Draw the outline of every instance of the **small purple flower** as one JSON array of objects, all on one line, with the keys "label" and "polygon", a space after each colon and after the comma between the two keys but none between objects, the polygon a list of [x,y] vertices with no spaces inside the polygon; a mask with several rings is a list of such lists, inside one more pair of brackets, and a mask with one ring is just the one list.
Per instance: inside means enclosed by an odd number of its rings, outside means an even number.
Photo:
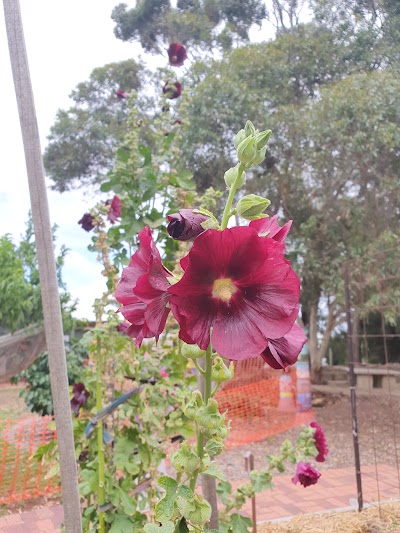
[{"label": "small purple flower", "polygon": [[169,79],[164,86],[163,88],[163,92],[166,96],[166,98],[170,99],[174,99],[178,98],[181,94],[182,90],[182,85],[178,82],[169,82]]},{"label": "small purple flower", "polygon": [[169,61],[172,67],[173,66],[178,67],[182,66],[187,57],[186,49],[185,48],[182,44],[178,43],[172,43],[169,45],[168,52]]},{"label": "small purple flower", "polygon": [[117,93],[115,93],[118,99],[122,100],[127,98],[127,94],[122,90],[120,89],[115,92]]},{"label": "small purple flower", "polygon": [[72,393],[73,393],[73,397],[70,402],[71,408],[77,417],[80,409],[84,404],[86,404],[90,394],[86,389],[83,383],[74,383]]},{"label": "small purple flower", "polygon": [[326,459],[329,451],[324,433],[321,427],[316,421],[310,423],[310,427],[315,428],[315,431],[313,436],[318,453],[318,455],[314,458],[318,462],[324,462]]},{"label": "small purple flower", "polygon": [[316,484],[321,474],[308,463],[300,462],[299,461],[296,471],[295,475],[292,479],[292,483],[296,485],[298,481],[300,484],[306,488],[307,487]]},{"label": "small purple flower", "polygon": [[109,220],[112,224],[117,221],[118,217],[120,217],[121,213],[121,202],[118,196],[116,194],[110,203],[109,199],[106,201],[106,205],[110,205],[110,208],[108,212],[108,218]]},{"label": "small purple flower", "polygon": [[94,217],[89,213],[85,213],[82,218],[78,221],[78,224],[81,224],[82,228],[86,231],[88,232],[92,230],[95,227],[93,221],[94,223]]},{"label": "small purple flower", "polygon": [[176,240],[183,241],[192,240],[205,231],[205,230],[200,224],[210,218],[205,215],[198,213],[194,213],[194,209],[182,209],[178,212],[168,216],[169,223],[167,227],[167,231],[172,238]]}]

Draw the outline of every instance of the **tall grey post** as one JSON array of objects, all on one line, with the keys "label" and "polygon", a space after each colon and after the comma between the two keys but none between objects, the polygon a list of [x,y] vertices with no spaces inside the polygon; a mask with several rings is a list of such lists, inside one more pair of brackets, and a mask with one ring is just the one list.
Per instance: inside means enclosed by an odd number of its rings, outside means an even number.
[{"label": "tall grey post", "polygon": [[72,425],[61,312],[48,202],[37,122],[23,31],[19,0],[3,0],[9,49],[27,168],[32,213],[37,249],[45,330],[48,350],[51,385],[55,415],[60,461],[61,479],[66,533],[82,533],[82,528]]}]

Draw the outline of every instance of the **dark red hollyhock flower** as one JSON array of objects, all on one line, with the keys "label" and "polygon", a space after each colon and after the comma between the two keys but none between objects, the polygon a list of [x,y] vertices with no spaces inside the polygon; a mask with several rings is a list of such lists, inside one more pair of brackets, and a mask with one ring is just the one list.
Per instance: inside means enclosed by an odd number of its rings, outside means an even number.
[{"label": "dark red hollyhock flower", "polygon": [[135,343],[139,348],[144,338],[154,337],[157,339],[164,328],[169,311],[167,304],[171,295],[166,290],[171,286],[166,277],[173,276],[162,264],[160,255],[152,238],[150,228],[144,227],[139,234],[140,249],[133,255],[129,264],[123,271],[115,293],[116,300],[122,305],[119,310],[129,323],[129,327],[124,330],[127,335],[136,339]]},{"label": "dark red hollyhock flower", "polygon": [[281,338],[277,339],[269,339],[267,347],[261,354],[262,357],[268,365],[275,369],[283,369],[296,363],[298,357],[307,339],[302,328],[296,323],[294,323],[290,331]]},{"label": "dark red hollyhock flower", "polygon": [[82,218],[78,221],[78,224],[81,224],[82,228],[86,231],[88,232],[92,230],[94,227],[94,223],[93,225],[94,219],[94,217],[89,213],[85,213]]},{"label": "dark red hollyhock flower", "polygon": [[310,423],[310,427],[315,428],[315,432],[313,436],[315,445],[317,449],[318,453],[315,459],[318,462],[324,462],[326,459],[329,451],[324,433],[321,427],[316,421]]},{"label": "dark red hollyhock flower", "polygon": [[71,408],[77,417],[80,409],[84,404],[86,404],[90,394],[85,388],[84,383],[74,383],[72,393],[73,393],[73,397],[70,402]]},{"label": "dark red hollyhock flower", "polygon": [[295,475],[292,479],[292,483],[297,484],[298,481],[302,486],[307,487],[316,484],[321,474],[309,464],[303,462],[299,462],[296,471]]},{"label": "dark red hollyhock flower", "polygon": [[117,98],[123,100],[121,99],[126,99],[127,97],[127,95],[123,90],[119,89],[121,90],[117,90],[115,94],[116,94]]},{"label": "dark red hollyhock flower", "polygon": [[182,90],[182,86],[179,82],[169,83],[171,82],[167,81],[163,88],[163,92],[166,96],[166,98],[170,99],[174,99],[178,98],[181,94]]},{"label": "dark red hollyhock flower", "polygon": [[167,227],[167,231],[172,238],[176,240],[183,241],[192,240],[205,231],[205,230],[200,224],[210,218],[208,216],[198,213],[194,213],[194,209],[182,209],[178,212],[168,216],[169,223]]},{"label": "dark red hollyhock flower", "polygon": [[250,222],[249,226],[256,230],[260,237],[268,237],[273,239],[279,242],[283,242],[287,235],[290,229],[292,224],[292,220],[288,221],[283,227],[279,226],[278,221],[278,216],[274,215],[273,217],[269,218],[264,218],[256,220]]},{"label": "dark red hollyhock flower", "polygon": [[106,205],[110,205],[110,208],[108,212],[108,218],[111,223],[113,223],[117,221],[118,217],[120,217],[121,213],[121,202],[118,196],[116,194],[112,199],[111,203],[108,199],[106,202]]},{"label": "dark red hollyhock flower", "polygon": [[196,343],[203,349],[207,348],[210,342],[210,328],[213,328],[211,341],[216,351],[221,355],[233,360],[241,360],[258,356],[264,351],[271,339],[279,339],[288,333],[294,324],[298,311],[300,287],[298,278],[283,255],[284,246],[272,239],[260,238],[254,229],[247,227],[235,227],[221,231],[209,229],[197,237],[188,255],[181,263],[185,271],[183,278],[168,289],[172,296],[170,302],[171,309],[180,326],[180,338],[188,343]]},{"label": "dark red hollyhock flower", "polygon": [[187,57],[186,49],[185,48],[182,44],[178,43],[171,43],[169,46],[168,50],[168,54],[170,65],[178,67],[182,66]]}]

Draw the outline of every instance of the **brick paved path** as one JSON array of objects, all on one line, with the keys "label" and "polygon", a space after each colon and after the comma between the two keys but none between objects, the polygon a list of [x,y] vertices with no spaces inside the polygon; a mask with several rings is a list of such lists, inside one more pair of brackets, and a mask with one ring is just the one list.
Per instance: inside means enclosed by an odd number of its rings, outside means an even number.
[{"label": "brick paved path", "polygon": [[[312,513],[339,508],[347,507],[356,501],[357,495],[354,468],[343,468],[324,471],[317,485],[306,489],[301,486],[292,484],[289,476],[282,476],[275,478],[275,489],[271,491],[265,491],[257,495],[257,518],[258,522],[305,513]],[[31,511],[0,517],[0,533],[58,533],[63,519],[63,511],[61,505],[49,507],[45,506]],[[374,502],[400,498],[399,475],[395,467],[387,465],[377,465],[378,476],[376,476],[375,466],[362,467],[364,502]],[[244,509],[245,513],[250,515],[250,501]],[[377,477],[379,481],[379,488],[377,482]]]}]

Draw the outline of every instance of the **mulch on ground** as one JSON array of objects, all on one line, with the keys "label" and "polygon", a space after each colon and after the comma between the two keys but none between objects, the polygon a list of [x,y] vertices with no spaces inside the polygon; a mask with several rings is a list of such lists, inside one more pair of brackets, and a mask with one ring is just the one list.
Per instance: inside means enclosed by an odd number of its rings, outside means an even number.
[{"label": "mulch on ground", "polygon": [[257,526],[257,533],[301,533],[305,532],[324,533],[391,533],[400,531],[400,503],[388,503],[383,504],[379,507],[375,506],[365,509],[360,513],[355,511],[339,513],[330,513],[307,515],[300,515],[287,522],[279,523],[271,523]]}]

